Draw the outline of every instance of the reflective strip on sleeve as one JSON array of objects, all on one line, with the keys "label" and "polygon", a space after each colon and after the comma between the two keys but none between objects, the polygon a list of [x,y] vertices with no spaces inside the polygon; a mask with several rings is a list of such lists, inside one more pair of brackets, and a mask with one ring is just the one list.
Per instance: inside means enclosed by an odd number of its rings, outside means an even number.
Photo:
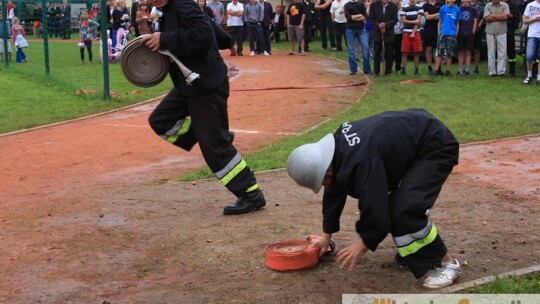
[{"label": "reflective strip on sleeve", "polygon": [[187,118],[177,121],[177,122],[174,126],[162,135],[160,137],[166,140],[171,143],[175,143],[181,135],[182,135],[186,134],[191,126],[191,118],[189,117],[185,117]]},{"label": "reflective strip on sleeve", "polygon": [[222,184],[226,186],[235,176],[245,168],[248,167],[246,163],[240,155],[238,152],[229,163],[221,170],[215,173],[215,176],[220,180]]},{"label": "reflective strip on sleeve", "polygon": [[436,227],[428,220],[428,224],[423,228],[421,230],[414,233],[394,238],[394,240],[398,248],[398,253],[403,257],[414,253],[433,242],[438,234]]}]

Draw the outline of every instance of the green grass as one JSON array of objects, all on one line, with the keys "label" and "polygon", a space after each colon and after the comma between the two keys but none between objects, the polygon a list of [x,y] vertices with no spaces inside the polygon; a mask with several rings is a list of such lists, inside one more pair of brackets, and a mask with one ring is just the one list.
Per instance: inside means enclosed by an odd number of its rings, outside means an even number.
[{"label": "green grass", "polygon": [[[110,64],[110,90],[119,96],[104,100],[102,67],[99,63],[98,43],[93,44],[94,60],[93,65],[80,65],[79,49],[76,45],[77,41],[49,43],[50,65],[50,74],[46,76],[43,49],[43,44],[36,40],[30,42],[30,47],[26,48],[25,52],[29,59],[30,63],[15,63],[15,53],[10,65],[6,68],[4,64],[0,64],[0,87],[5,88],[0,96],[0,133],[4,133],[70,119],[122,107],[164,94],[173,86],[168,78],[156,87],[142,89],[130,84],[123,76],[119,64]],[[96,94],[82,95],[75,94],[76,89],[96,91]],[[139,94],[132,94],[134,90],[139,90]]]},{"label": "green grass", "polygon": [[534,273],[523,276],[515,277],[516,276],[505,278],[496,278],[493,282],[486,284],[477,286],[466,291],[465,293],[478,294],[540,294],[540,273]]}]

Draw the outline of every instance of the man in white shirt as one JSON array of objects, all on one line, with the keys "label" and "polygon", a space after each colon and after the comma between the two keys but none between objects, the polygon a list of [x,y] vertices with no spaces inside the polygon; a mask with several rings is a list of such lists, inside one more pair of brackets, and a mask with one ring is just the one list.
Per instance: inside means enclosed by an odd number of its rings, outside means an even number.
[{"label": "man in white shirt", "polygon": [[344,7],[348,0],[336,0],[332,2],[330,11],[333,22],[333,26],[335,34],[336,43],[336,47],[331,50],[338,51],[343,51],[342,44],[342,37],[345,39],[346,24],[347,20],[345,16]]},{"label": "man in white shirt", "polygon": [[[243,40],[244,36],[243,27],[243,22],[242,20],[244,12],[244,8],[243,4],[239,3],[238,0],[234,0],[227,5],[227,12],[228,18],[227,23],[228,31],[236,45],[236,54],[239,56],[243,56]],[[235,52],[233,52],[234,46],[231,50],[231,56],[234,56]]]}]

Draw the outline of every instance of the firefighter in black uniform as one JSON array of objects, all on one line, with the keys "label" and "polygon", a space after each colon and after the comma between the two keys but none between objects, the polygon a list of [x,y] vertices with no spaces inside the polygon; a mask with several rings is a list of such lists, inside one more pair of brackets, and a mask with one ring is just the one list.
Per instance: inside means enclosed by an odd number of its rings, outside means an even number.
[{"label": "firefighter in black uniform", "polygon": [[327,248],[332,235],[340,230],[339,220],[348,195],[357,199],[361,215],[356,224],[356,230],[360,237],[358,241],[340,251],[337,256],[341,268],[349,264],[349,269],[353,268],[358,260],[369,250],[374,251],[390,232],[399,251],[395,261],[405,266],[419,279],[430,271],[423,285],[427,288],[440,288],[450,285],[458,277],[460,268],[459,262],[448,254],[447,249],[434,224],[429,220],[428,215],[446,179],[458,161],[459,144],[445,125],[423,109],[411,109],[406,111],[384,112],[361,120],[343,123],[333,135],[329,134],[316,143],[303,145],[295,149],[289,157],[288,172],[295,182],[316,192],[324,185],[323,206],[323,236],[312,246]]},{"label": "firefighter in black uniform", "polygon": [[162,10],[163,14],[160,24],[161,32],[142,35],[141,43],[153,51],[168,50],[172,53],[192,71],[201,75],[189,86],[179,69],[173,62],[170,66],[170,75],[175,86],[149,116],[149,125],[160,137],[177,146],[188,151],[198,142],[204,158],[209,167],[222,184],[237,197],[236,203],[225,207],[224,214],[237,214],[250,212],[264,207],[266,202],[253,173],[233,145],[233,133],[229,131],[227,104],[229,93],[228,69],[219,53],[210,19],[200,10],[196,2],[189,0],[153,0],[152,4]]}]

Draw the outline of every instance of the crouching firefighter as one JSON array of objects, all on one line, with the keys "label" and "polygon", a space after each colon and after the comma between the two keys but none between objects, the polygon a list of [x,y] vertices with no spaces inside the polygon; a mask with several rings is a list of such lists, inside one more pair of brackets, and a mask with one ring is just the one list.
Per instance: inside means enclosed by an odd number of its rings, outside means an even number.
[{"label": "crouching firefighter", "polygon": [[288,160],[288,173],[297,184],[318,193],[321,186],[325,187],[322,204],[323,222],[323,234],[312,246],[320,247],[320,254],[328,246],[333,233],[340,231],[340,217],[348,195],[357,199],[361,217],[356,223],[356,229],[360,239],[337,253],[337,261],[342,268],[348,265],[348,269],[352,270],[360,258],[369,250],[374,251],[390,232],[397,247],[396,261],[400,268],[407,267],[417,279],[427,275],[422,286],[433,289],[451,285],[459,275],[460,265],[456,258],[451,257],[436,227],[428,217],[428,212],[433,206],[445,181],[458,161],[459,143],[445,125],[425,110],[412,109],[403,111],[385,112],[356,121],[343,123],[334,134],[328,134],[316,143],[302,145],[294,150]]}]

